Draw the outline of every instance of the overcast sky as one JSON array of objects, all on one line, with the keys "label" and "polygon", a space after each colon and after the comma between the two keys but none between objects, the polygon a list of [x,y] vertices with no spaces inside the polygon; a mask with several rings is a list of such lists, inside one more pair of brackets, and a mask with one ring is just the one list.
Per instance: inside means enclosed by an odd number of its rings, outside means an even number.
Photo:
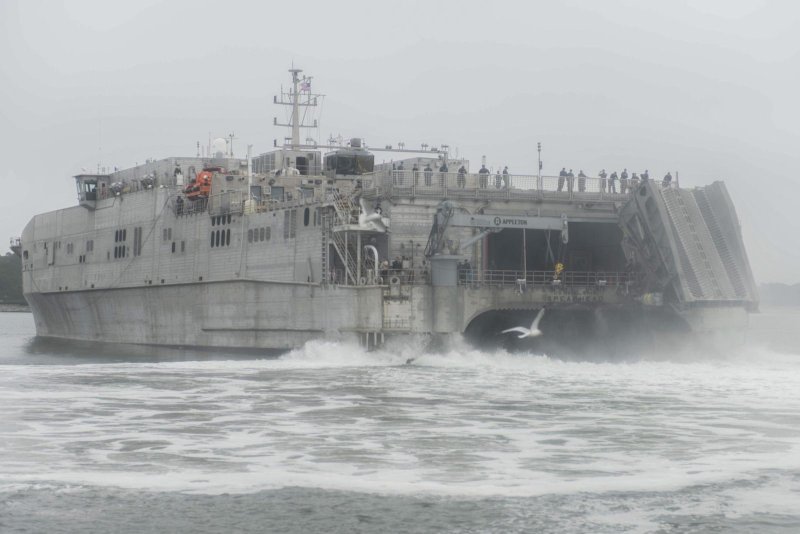
[{"label": "overcast sky", "polygon": [[33,214],[75,204],[73,174],[98,165],[127,167],[147,159],[196,154],[196,142],[235,132],[240,156],[248,143],[261,153],[286,132],[272,125],[272,97],[285,82],[292,62],[314,77],[314,89],[326,94],[320,136],[362,137],[375,147],[404,141],[408,146],[449,144],[477,165],[484,154],[490,166],[508,165],[512,173],[536,173],[536,141],[543,143],[544,173],[555,175],[562,166],[595,174],[599,169],[680,173],[681,185],[694,186],[724,179],[735,202],[757,282],[800,282],[800,91],[800,2],[755,0],[685,1],[395,1],[212,2],[139,0],[135,2],[0,0],[0,179],[5,189],[0,198],[0,236],[18,236]]}]

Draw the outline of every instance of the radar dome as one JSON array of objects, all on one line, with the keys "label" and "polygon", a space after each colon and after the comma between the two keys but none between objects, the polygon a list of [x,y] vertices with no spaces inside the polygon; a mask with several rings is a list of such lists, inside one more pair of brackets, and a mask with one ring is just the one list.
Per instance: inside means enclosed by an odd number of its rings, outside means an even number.
[{"label": "radar dome", "polygon": [[225,157],[227,150],[227,141],[223,138],[218,138],[213,140],[212,144],[212,148],[211,152],[215,158],[221,158]]}]

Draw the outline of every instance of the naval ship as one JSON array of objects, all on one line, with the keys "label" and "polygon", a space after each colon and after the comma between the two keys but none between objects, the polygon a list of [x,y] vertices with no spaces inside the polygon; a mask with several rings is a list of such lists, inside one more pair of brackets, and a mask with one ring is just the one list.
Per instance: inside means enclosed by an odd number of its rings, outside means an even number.
[{"label": "naval ship", "polygon": [[469,161],[452,156],[448,145],[415,149],[398,146],[370,147],[361,139],[300,142],[301,130],[319,126],[304,119],[323,95],[311,92],[311,78],[292,68],[290,84],[273,101],[286,109],[289,137],[264,154],[235,158],[232,137],[215,141],[193,157],[168,157],[121,170],[75,175],[78,205],[34,216],[13,248],[22,258],[24,293],[33,313],[38,337],[156,345],[288,350],[315,339],[353,337],[370,349],[407,335],[441,339],[462,334],[476,342],[516,343],[516,336],[501,335],[502,329],[528,324],[541,308],[547,309],[540,327],[546,335],[531,341],[551,350],[575,345],[580,338],[611,343],[639,335],[653,343],[699,335],[738,339],[759,301],[734,206],[723,182],[683,189],[677,180],[613,180],[607,176],[542,176],[541,144],[536,174],[470,168]]}]

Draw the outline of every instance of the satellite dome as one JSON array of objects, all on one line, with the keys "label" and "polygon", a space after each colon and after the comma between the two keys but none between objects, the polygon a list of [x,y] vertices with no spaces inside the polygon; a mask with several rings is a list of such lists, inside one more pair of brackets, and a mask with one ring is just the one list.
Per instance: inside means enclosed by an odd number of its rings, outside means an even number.
[{"label": "satellite dome", "polygon": [[223,138],[218,138],[213,140],[212,144],[212,148],[211,152],[215,158],[222,158],[226,156],[227,150],[227,141]]}]

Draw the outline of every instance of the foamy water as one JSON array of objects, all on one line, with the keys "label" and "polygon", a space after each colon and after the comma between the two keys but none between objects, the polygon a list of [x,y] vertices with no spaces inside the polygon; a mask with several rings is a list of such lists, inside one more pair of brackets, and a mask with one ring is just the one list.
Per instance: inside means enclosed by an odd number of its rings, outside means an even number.
[{"label": "foamy water", "polygon": [[[610,363],[567,362],[541,355],[477,351],[463,344],[440,354],[423,353],[421,346],[407,345],[371,353],[343,343],[315,342],[276,359],[191,361],[18,364],[1,365],[0,379],[0,495],[93,491],[170,492],[200,496],[243,495],[299,490],[359,493],[382,499],[488,499],[522,506],[557,498],[562,504],[593,495],[599,499],[583,507],[587,524],[642,531],[663,528],[664,503],[657,496],[671,495],[672,514],[714,517],[721,513],[727,521],[766,513],[798,526],[800,494],[800,356],[751,347],[735,354]],[[635,496],[634,507],[602,504],[609,495]],[[500,523],[497,531],[514,530],[514,523]]]}]

